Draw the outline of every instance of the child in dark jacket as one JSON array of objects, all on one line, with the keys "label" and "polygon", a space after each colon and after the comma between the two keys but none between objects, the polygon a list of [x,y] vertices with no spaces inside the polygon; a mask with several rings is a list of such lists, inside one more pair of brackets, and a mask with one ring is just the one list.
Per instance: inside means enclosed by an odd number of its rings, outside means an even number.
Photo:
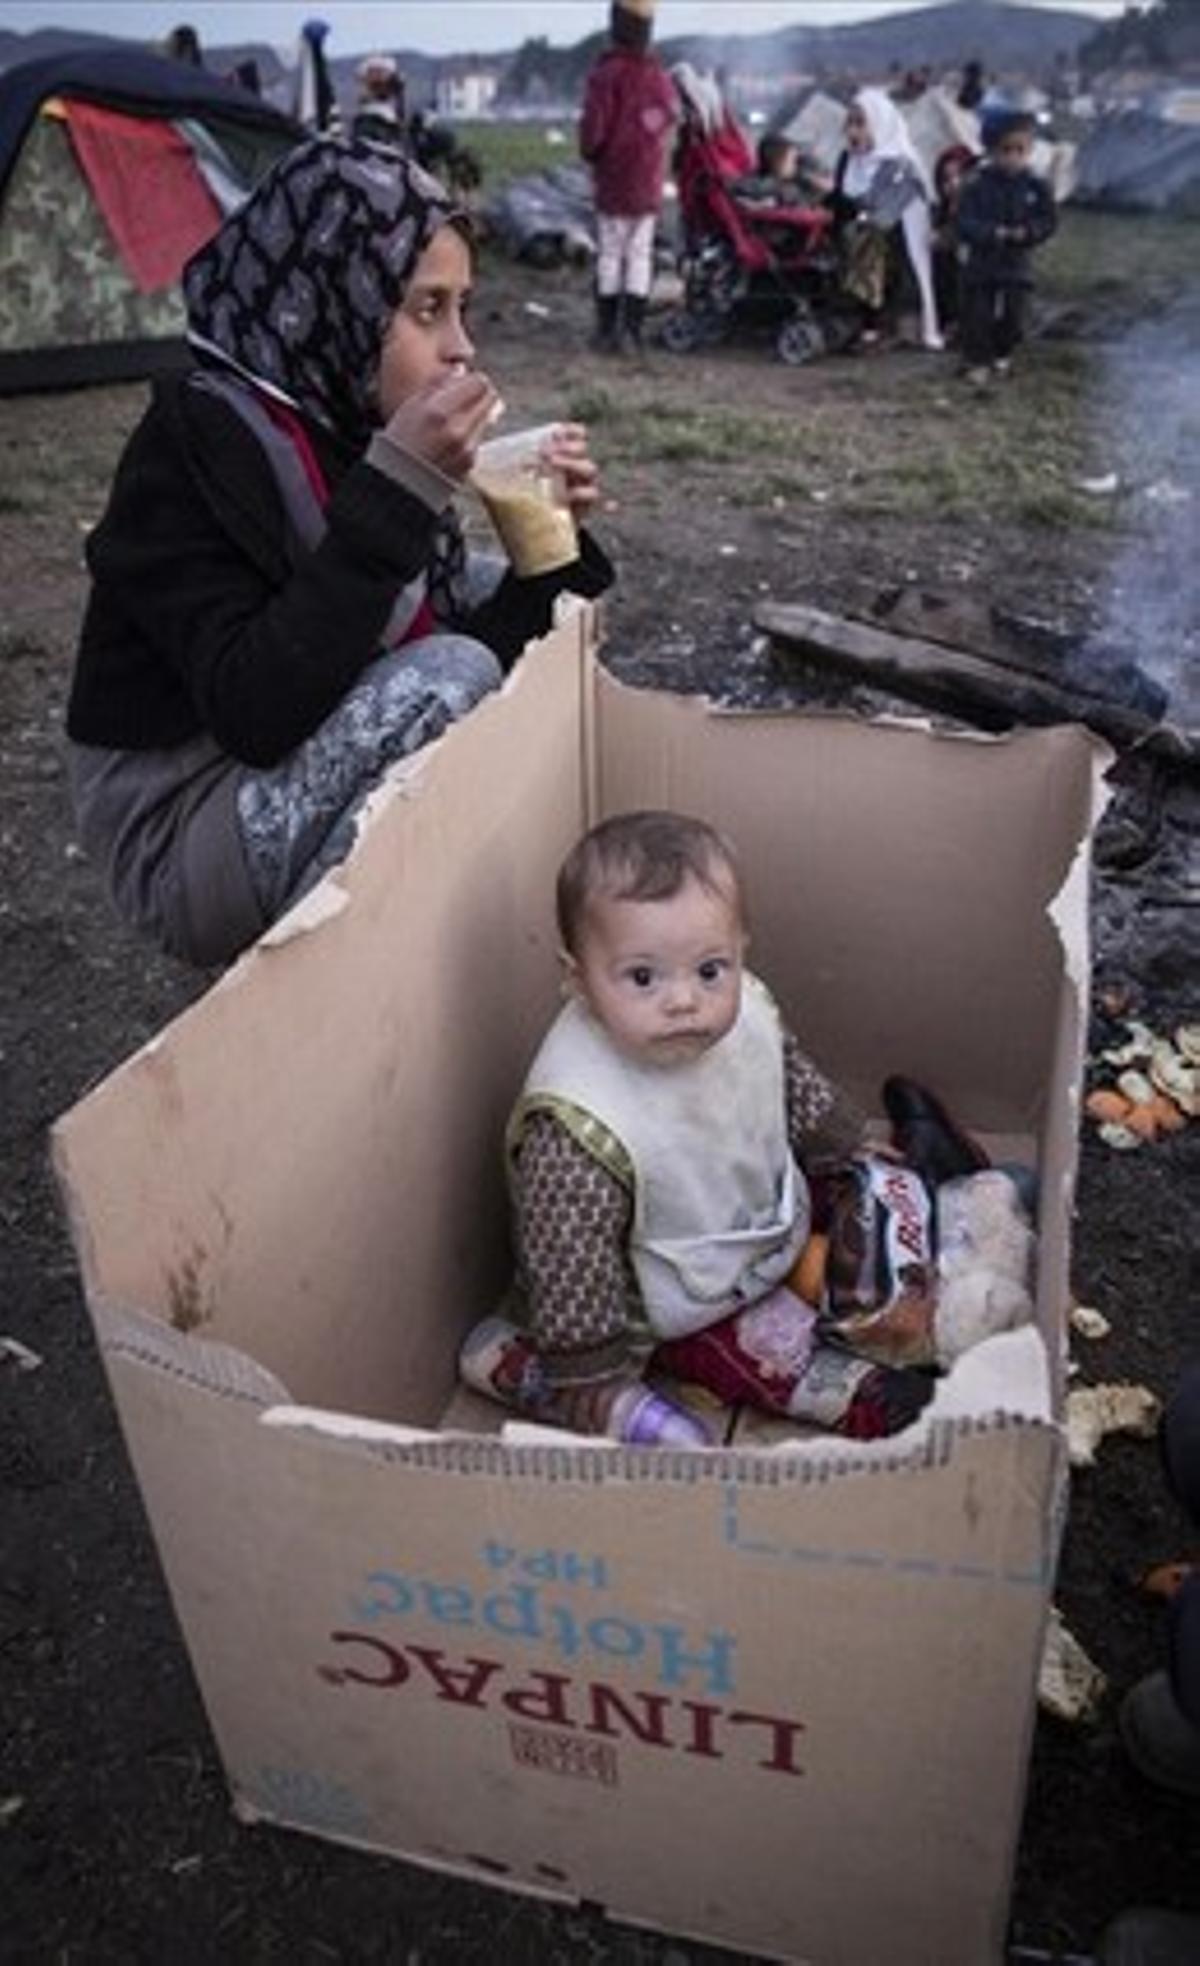
[{"label": "child in dark jacket", "polygon": [[985,162],[972,173],[962,188],[957,221],[961,275],[961,330],[964,372],[973,383],[983,386],[991,373],[1006,374],[1015,348],[1023,338],[1028,301],[1033,281],[1030,255],[1054,233],[1056,216],[1051,190],[1030,168],[1034,128],[1032,117],[1019,112],[998,112],[984,119]]}]

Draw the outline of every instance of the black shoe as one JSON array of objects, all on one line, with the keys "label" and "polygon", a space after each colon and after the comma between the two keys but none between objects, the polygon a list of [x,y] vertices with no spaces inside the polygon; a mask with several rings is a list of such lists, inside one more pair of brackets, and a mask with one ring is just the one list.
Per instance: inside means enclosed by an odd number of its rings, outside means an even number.
[{"label": "black shoe", "polygon": [[616,354],[620,352],[619,319],[621,295],[597,295],[595,303],[596,315],[596,325],[591,344],[595,352],[605,354]]},{"label": "black shoe", "polygon": [[1200,1797],[1200,1730],[1193,1726],[1177,1705],[1166,1671],[1157,1671],[1141,1679],[1126,1696],[1119,1711],[1119,1725],[1126,1752],[1140,1772],[1157,1785],[1191,1797]]},{"label": "black shoe", "polygon": [[626,294],[623,298],[622,340],[629,351],[639,355],[643,350],[643,329],[647,303],[645,296]]},{"label": "black shoe", "polygon": [[916,1082],[900,1076],[891,1076],[884,1082],[882,1093],[885,1109],[891,1122],[893,1144],[930,1188],[960,1176],[984,1170],[991,1164],[984,1150],[957,1126],[936,1096]]}]

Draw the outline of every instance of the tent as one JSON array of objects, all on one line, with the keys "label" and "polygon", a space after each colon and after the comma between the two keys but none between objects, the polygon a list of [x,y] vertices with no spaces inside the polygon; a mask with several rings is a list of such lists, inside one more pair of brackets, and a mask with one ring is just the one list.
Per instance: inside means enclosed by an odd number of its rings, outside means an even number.
[{"label": "tent", "polygon": [[821,169],[832,172],[843,146],[846,110],[843,102],[815,88],[782,126],[782,134],[810,155]]},{"label": "tent", "polygon": [[304,135],[294,122],[244,89],[198,69],[133,49],[78,50],[21,64],[0,75],[0,393],[148,376],[180,360],[184,313],[178,282],[182,266],[269,167]]},{"label": "tent", "polygon": [[1168,212],[1180,216],[1200,217],[1200,124],[1167,119],[1138,108],[1107,115],[1093,127],[1079,149],[1075,197],[1078,203],[1116,210]]},{"label": "tent", "polygon": [[951,92],[934,84],[913,100],[901,104],[910,138],[932,181],[938,158],[949,148],[963,146],[977,153],[981,150],[979,117],[976,111],[960,107]]}]

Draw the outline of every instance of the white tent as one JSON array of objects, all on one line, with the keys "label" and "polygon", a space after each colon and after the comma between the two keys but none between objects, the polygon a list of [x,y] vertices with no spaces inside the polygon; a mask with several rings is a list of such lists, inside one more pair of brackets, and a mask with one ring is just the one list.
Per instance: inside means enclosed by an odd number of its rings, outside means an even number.
[{"label": "white tent", "polygon": [[950,93],[935,85],[913,101],[900,104],[913,143],[932,180],[938,158],[949,148],[962,145],[976,152],[981,150],[979,118],[974,111],[961,108]]},{"label": "white tent", "polygon": [[832,171],[843,145],[845,108],[838,100],[819,90],[815,90],[781,132],[791,141],[803,148],[823,171]]}]

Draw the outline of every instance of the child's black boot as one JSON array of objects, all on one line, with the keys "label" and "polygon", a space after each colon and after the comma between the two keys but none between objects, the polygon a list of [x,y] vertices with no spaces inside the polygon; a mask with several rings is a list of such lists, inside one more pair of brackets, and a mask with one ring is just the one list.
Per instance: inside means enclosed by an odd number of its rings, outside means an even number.
[{"label": "child's black boot", "polygon": [[631,353],[642,354],[644,345],[643,336],[647,301],[645,296],[626,294],[624,298],[622,337],[625,346]]},{"label": "child's black boot", "polygon": [[592,342],[593,349],[600,354],[614,354],[619,352],[619,313],[621,295],[596,295],[596,325]]}]

